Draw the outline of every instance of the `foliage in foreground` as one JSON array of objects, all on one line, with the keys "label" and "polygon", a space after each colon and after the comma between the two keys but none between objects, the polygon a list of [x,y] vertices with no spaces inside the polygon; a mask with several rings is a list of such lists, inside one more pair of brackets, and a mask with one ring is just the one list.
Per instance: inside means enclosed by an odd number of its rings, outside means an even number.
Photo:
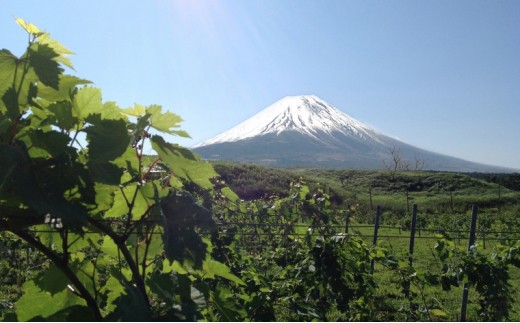
[{"label": "foliage in foreground", "polygon": [[[194,299],[210,303],[213,295],[200,286],[198,298],[192,296],[192,281],[177,274],[182,271],[201,278],[199,283],[203,285],[217,277],[224,277],[236,284],[242,284],[242,280],[229,273],[228,267],[209,258],[210,244],[195,232],[200,228],[211,229],[214,225],[209,211],[198,203],[197,196],[212,189],[211,179],[216,175],[211,166],[198,160],[190,151],[168,142],[158,133],[187,136],[178,126],[182,118],[155,105],[144,107],[138,104],[124,110],[112,102],[102,102],[101,90],[91,86],[89,81],[64,73],[66,68],[72,68],[69,50],[33,25],[17,18],[17,23],[28,32],[29,39],[26,52],[19,58],[4,48],[0,54],[0,227],[4,238],[10,239],[8,232],[40,252],[48,261],[42,264],[40,270],[22,285],[23,296],[15,303],[15,311],[4,318],[26,321],[35,319],[60,320],[93,319],[100,320],[201,319],[201,314]],[[150,145],[159,157],[148,165],[143,157],[143,145]],[[163,288],[169,283],[173,288]]]}]

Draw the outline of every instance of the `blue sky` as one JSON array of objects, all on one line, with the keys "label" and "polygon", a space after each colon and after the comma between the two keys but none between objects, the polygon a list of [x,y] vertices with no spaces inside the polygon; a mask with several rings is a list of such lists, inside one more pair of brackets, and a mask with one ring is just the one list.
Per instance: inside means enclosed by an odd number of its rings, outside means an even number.
[{"label": "blue sky", "polygon": [[102,89],[104,101],[117,101],[122,108],[136,103],[159,104],[184,118],[183,128],[193,136],[191,140],[169,139],[190,146],[223,132],[285,96],[307,94],[315,94],[355,118],[381,132],[422,148],[482,163],[520,168],[520,1],[439,0],[431,1],[382,1],[230,0],[222,1],[182,0],[112,1],[0,0],[0,46],[20,55],[26,43],[24,31],[15,23],[15,17],[20,17],[46,31],[77,54],[72,58],[77,75],[91,80]]}]

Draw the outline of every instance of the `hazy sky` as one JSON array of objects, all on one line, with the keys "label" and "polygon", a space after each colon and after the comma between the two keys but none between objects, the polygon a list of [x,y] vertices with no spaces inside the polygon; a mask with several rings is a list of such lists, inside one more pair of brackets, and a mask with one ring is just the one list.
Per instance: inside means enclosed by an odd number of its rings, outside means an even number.
[{"label": "hazy sky", "polygon": [[46,31],[77,54],[72,58],[77,75],[89,79],[102,89],[104,101],[116,101],[124,108],[136,102],[147,105],[157,103],[184,118],[183,128],[191,134],[192,140],[172,140],[190,146],[223,132],[285,96],[291,95],[314,94],[359,120],[386,134],[422,148],[482,163],[520,168],[520,1],[441,1],[370,1],[238,0],[234,1],[170,0],[115,1],[99,0],[78,1],[0,0],[0,46],[20,55],[26,46],[27,36],[15,22],[15,17],[20,17]]}]

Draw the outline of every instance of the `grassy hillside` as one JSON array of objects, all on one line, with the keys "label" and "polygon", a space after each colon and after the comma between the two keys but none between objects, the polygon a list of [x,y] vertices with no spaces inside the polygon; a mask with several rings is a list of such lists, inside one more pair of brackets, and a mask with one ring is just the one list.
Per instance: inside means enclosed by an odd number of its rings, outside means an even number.
[{"label": "grassy hillside", "polygon": [[320,188],[331,197],[331,201],[338,206],[357,206],[360,215],[370,220],[375,206],[380,205],[387,213],[386,221],[399,221],[400,216],[406,214],[410,209],[412,204],[417,204],[423,213],[434,214],[460,214],[468,212],[472,204],[478,204],[481,209],[497,214],[508,213],[517,213],[520,208],[520,191],[507,188],[504,183],[513,188],[519,174],[467,174],[440,172],[404,171],[400,172],[382,171],[292,169],[268,168],[260,166],[228,163],[214,163],[215,169],[232,189],[244,200],[267,198],[271,196],[286,196],[291,182],[303,178],[312,189]]}]

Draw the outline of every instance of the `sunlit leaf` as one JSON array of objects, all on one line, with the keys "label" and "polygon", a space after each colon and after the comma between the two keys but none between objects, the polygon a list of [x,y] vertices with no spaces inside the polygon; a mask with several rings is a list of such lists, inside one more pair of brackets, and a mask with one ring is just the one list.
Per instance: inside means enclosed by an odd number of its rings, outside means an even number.
[{"label": "sunlit leaf", "polygon": [[138,175],[139,167],[139,160],[134,149],[129,145],[128,145],[124,153],[112,161],[114,164],[121,168],[126,169],[130,176],[132,178]]},{"label": "sunlit leaf", "polygon": [[97,88],[90,87],[86,87],[78,90],[76,94],[73,99],[72,111],[73,116],[81,120],[86,119],[89,115],[96,114],[101,114],[103,108],[101,90]]},{"label": "sunlit leaf", "polygon": [[204,273],[204,277],[212,279],[218,276],[229,280],[237,284],[242,285],[246,285],[240,278],[233,274],[231,272],[230,268],[224,264],[214,260],[210,259],[206,259],[203,264],[202,270]]},{"label": "sunlit leaf", "polygon": [[238,200],[239,198],[239,196],[228,187],[225,187],[221,189],[222,194],[231,201],[234,202]]},{"label": "sunlit leaf", "polygon": [[116,120],[120,119],[127,120],[126,116],[125,115],[121,113],[121,109],[117,105],[116,103],[112,101],[108,101],[103,104],[103,107],[101,111],[101,116],[103,119],[110,120]]},{"label": "sunlit leaf", "polygon": [[116,190],[118,191],[115,191],[113,200],[114,202],[112,206],[104,215],[105,218],[118,218],[128,214],[129,210],[128,204],[127,203],[123,195],[124,194],[120,190]]},{"label": "sunlit leaf", "polygon": [[62,44],[55,40],[50,38],[50,34],[46,33],[42,33],[38,38],[38,42],[41,44],[45,44],[52,48],[54,52],[55,52],[59,55],[53,59],[54,60],[65,65],[70,68],[73,68],[72,62],[70,60],[66,55],[75,54],[68,49]]},{"label": "sunlit leaf", "polygon": [[156,105],[152,105],[145,110],[150,116],[150,122],[152,127],[160,131],[171,134],[175,134],[184,137],[190,137],[186,132],[172,129],[173,128],[178,128],[183,119],[179,116],[173,113],[169,112],[161,113],[161,106]]},{"label": "sunlit leaf", "polygon": [[[5,50],[0,50],[0,98],[4,96],[5,92],[12,87],[17,95],[18,104],[21,109],[25,109],[29,99],[34,97],[29,93],[34,94],[34,93],[31,89],[31,84],[40,81],[33,68],[26,69],[27,53],[19,59],[9,51],[4,49]],[[0,100],[0,112],[5,112],[6,110],[4,102]]]},{"label": "sunlit leaf", "polygon": [[435,315],[437,317],[448,317],[448,314],[443,311],[439,309],[433,309],[429,311],[431,312],[431,314]]},{"label": "sunlit leaf", "polygon": [[50,102],[54,102],[64,100],[68,100],[71,98],[73,91],[77,86],[82,85],[91,84],[91,82],[87,80],[83,79],[70,75],[61,74],[59,77],[59,88],[57,89],[47,86],[42,83],[38,85],[38,96]]},{"label": "sunlit leaf", "polygon": [[39,28],[34,25],[35,24],[24,22],[26,21],[20,18],[16,18],[16,22],[27,32],[34,35],[39,35],[43,33]]},{"label": "sunlit leaf", "polygon": [[211,164],[204,162],[198,161],[196,156],[192,152],[185,148],[165,142],[163,138],[159,136],[152,136],[151,140],[153,149],[157,152],[162,161],[172,170],[175,176],[179,176],[184,179],[191,181],[205,189],[210,189],[214,187],[210,180],[218,175],[214,170]]},{"label": "sunlit leaf", "polygon": [[[85,301],[74,294],[67,288],[61,290],[61,291],[53,293],[41,289],[34,280],[28,280],[23,286],[23,295],[16,303],[16,312],[17,316],[20,321],[28,321],[37,317],[46,318],[75,305],[84,305]],[[65,320],[66,316],[61,318],[61,320]],[[53,318],[57,320],[58,319],[55,315]],[[60,284],[63,286],[68,284]]]},{"label": "sunlit leaf", "polygon": [[105,236],[101,245],[101,249],[103,253],[115,259],[119,259],[121,256],[119,249],[114,241],[109,236]]},{"label": "sunlit leaf", "polygon": [[172,261],[165,259],[163,262],[163,272],[175,272],[179,274],[188,274],[188,272],[180,263],[180,262],[176,260]]},{"label": "sunlit leaf", "polygon": [[143,116],[146,112],[146,110],[142,105],[138,104],[133,104],[135,105],[131,108],[124,109],[123,108],[122,113],[132,116],[137,117],[139,117]]},{"label": "sunlit leaf", "polygon": [[115,192],[113,206],[105,214],[105,218],[117,218],[129,214],[130,210],[128,203],[133,200],[133,204],[131,212],[132,219],[137,220],[147,213],[150,207],[155,202],[154,198],[153,183],[147,183],[143,186],[131,185],[127,186]]}]

